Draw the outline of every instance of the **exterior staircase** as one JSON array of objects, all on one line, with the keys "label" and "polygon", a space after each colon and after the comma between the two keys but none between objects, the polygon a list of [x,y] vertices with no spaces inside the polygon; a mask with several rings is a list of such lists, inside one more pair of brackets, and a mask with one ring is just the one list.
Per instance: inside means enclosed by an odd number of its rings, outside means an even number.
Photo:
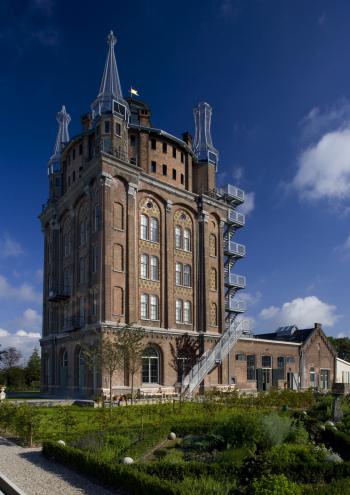
[{"label": "exterior staircase", "polygon": [[182,385],[182,394],[188,397],[190,397],[200,385],[204,379],[217,365],[221,364],[243,333],[249,332],[249,323],[246,319],[239,321],[232,321],[228,329],[223,333],[221,338],[216,344],[213,349],[204,352],[197,363],[192,368],[188,374],[184,377]]}]

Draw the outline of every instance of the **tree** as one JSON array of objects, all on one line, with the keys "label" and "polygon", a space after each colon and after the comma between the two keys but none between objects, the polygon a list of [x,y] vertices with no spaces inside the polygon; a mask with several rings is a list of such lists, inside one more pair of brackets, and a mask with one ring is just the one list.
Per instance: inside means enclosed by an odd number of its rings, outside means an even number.
[{"label": "tree", "polygon": [[26,381],[28,385],[31,385],[33,381],[34,382],[39,382],[40,380],[41,361],[38,349],[36,348],[35,347],[28,361],[25,370]]},{"label": "tree", "polygon": [[0,352],[2,352],[1,358],[2,368],[7,371],[11,368],[16,366],[22,357],[22,355],[20,351],[19,351],[14,347],[10,347]]},{"label": "tree", "polygon": [[179,383],[180,381],[181,383],[184,377],[196,363],[199,357],[199,341],[191,336],[187,333],[175,338],[175,346],[170,342],[170,348],[172,357],[172,361],[170,362],[170,366],[176,371]]},{"label": "tree", "polygon": [[141,327],[134,327],[126,324],[118,333],[118,340],[122,358],[122,365],[126,364],[131,377],[131,403],[133,403],[134,389],[134,377],[141,367],[142,363],[142,357],[144,349],[144,344],[145,330]]},{"label": "tree", "polygon": [[105,371],[108,375],[109,379],[110,411],[111,415],[112,405],[112,390],[113,376],[116,371],[120,368],[122,361],[122,353],[120,348],[118,334],[115,332],[108,331],[103,333],[102,337],[101,337],[99,350],[97,354],[101,363],[101,366]]},{"label": "tree", "polygon": [[328,339],[338,353],[338,357],[347,361],[350,361],[350,339],[346,337],[342,338],[340,338],[328,337]]}]

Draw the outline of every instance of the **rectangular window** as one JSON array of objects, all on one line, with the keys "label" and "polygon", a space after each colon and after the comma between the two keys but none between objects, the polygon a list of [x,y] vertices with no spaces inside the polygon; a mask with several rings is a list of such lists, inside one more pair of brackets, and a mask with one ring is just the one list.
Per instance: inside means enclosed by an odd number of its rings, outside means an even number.
[{"label": "rectangular window", "polygon": [[176,149],[177,148],[173,147],[173,152],[172,150],[173,158],[176,158]]},{"label": "rectangular window", "polygon": [[93,316],[97,316],[97,293],[95,290],[92,295],[92,314]]},{"label": "rectangular window", "polygon": [[92,272],[95,273],[98,271],[98,246],[93,246],[92,251]]},{"label": "rectangular window", "polygon": [[80,257],[79,262],[79,283],[81,284],[85,282],[85,261],[84,257]]},{"label": "rectangular window", "polygon": [[177,226],[175,228],[175,248],[177,249],[181,249],[182,247],[182,231],[181,227]]},{"label": "rectangular window", "polygon": [[167,143],[163,142],[162,145],[163,153],[167,153]]},{"label": "rectangular window", "polygon": [[182,285],[182,278],[183,266],[182,264],[177,262],[176,265],[176,271],[175,275],[176,275],[175,279],[176,281],[176,285],[178,286]]},{"label": "rectangular window", "polygon": [[181,162],[184,163],[184,155],[181,151]]},{"label": "rectangular window", "polygon": [[272,368],[272,357],[270,356],[262,356],[262,368]]},{"label": "rectangular window", "polygon": [[245,361],[246,359],[246,358],[245,354],[241,353],[237,353],[235,356],[235,360],[238,361]]},{"label": "rectangular window", "polygon": [[176,302],[176,322],[181,323],[183,322],[183,301],[179,299],[177,299]]},{"label": "rectangular window", "polygon": [[[120,123],[116,122],[115,125],[115,133],[117,136],[121,136],[121,127]],[[135,139],[135,137],[133,136],[131,137],[134,137],[134,141]]]},{"label": "rectangular window", "polygon": [[180,179],[181,179],[181,183],[183,186],[184,182],[184,174],[181,174]]},{"label": "rectangular window", "polygon": [[191,302],[189,301],[184,301],[183,310],[184,323],[191,323],[192,318],[191,311]]},{"label": "rectangular window", "polygon": [[288,364],[291,364],[295,362],[295,360],[294,356],[287,356],[286,361]]},{"label": "rectangular window", "polygon": [[151,172],[156,173],[157,169],[157,166],[155,161],[152,161],[151,164]]},{"label": "rectangular window", "polygon": [[104,124],[104,131],[107,135],[110,131],[110,123],[109,121],[105,121]]},{"label": "rectangular window", "polygon": [[141,297],[140,305],[140,309],[141,319],[148,319],[148,295],[146,294],[142,294]]},{"label": "rectangular window", "polygon": [[75,182],[76,176],[75,170],[74,172],[73,170],[72,177],[72,181]]},{"label": "rectangular window", "polygon": [[176,169],[173,169],[172,172],[172,177],[175,181],[176,180],[177,174],[177,173]]},{"label": "rectangular window", "polygon": [[255,380],[256,376],[256,356],[254,355],[247,355],[247,380]]},{"label": "rectangular window", "polygon": [[151,149],[156,150],[156,139],[151,139]]},{"label": "rectangular window", "polygon": [[150,275],[151,280],[158,281],[159,279],[159,259],[155,256],[151,256],[150,263]]},{"label": "rectangular window", "polygon": [[159,223],[157,218],[152,217],[151,219],[150,232],[150,240],[153,242],[159,242]]},{"label": "rectangular window", "polygon": [[185,229],[184,231],[183,240],[183,249],[186,251],[191,251],[191,232],[189,229]]},{"label": "rectangular window", "polygon": [[158,307],[158,297],[154,295],[151,295],[150,298],[150,319],[153,320],[159,320]]},{"label": "rectangular window", "polygon": [[148,218],[147,216],[142,214],[141,216],[140,235],[141,239],[143,240],[147,240],[148,238]]},{"label": "rectangular window", "polygon": [[96,205],[94,209],[94,232],[96,232],[100,230],[101,222],[101,209],[100,205]]},{"label": "rectangular window", "polygon": [[79,146],[79,155],[82,155],[83,151],[83,146],[81,143]]},{"label": "rectangular window", "polygon": [[142,254],[140,260],[140,270],[141,278],[146,279],[148,278],[148,255],[144,254]]},{"label": "rectangular window", "polygon": [[330,370],[324,369],[320,369],[320,385],[321,389],[325,390],[329,389],[330,383]]},{"label": "rectangular window", "polygon": [[183,267],[183,285],[187,287],[191,287],[191,266],[187,264],[186,263]]},{"label": "rectangular window", "polygon": [[135,146],[136,141],[136,137],[135,135],[131,135],[130,138],[130,144],[131,146]]},{"label": "rectangular window", "polygon": [[166,176],[167,174],[167,165],[163,164],[162,169],[163,176]]},{"label": "rectangular window", "polygon": [[72,159],[75,160],[76,153],[74,148],[73,150],[72,153]]}]

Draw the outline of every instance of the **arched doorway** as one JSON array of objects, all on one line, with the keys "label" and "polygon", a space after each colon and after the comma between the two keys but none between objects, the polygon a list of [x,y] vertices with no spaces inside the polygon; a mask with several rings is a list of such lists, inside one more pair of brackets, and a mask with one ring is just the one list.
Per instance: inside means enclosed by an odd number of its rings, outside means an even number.
[{"label": "arched doorway", "polygon": [[142,358],[142,383],[146,385],[149,384],[160,384],[161,380],[160,373],[160,353],[158,349],[154,346],[148,346],[144,351]]}]

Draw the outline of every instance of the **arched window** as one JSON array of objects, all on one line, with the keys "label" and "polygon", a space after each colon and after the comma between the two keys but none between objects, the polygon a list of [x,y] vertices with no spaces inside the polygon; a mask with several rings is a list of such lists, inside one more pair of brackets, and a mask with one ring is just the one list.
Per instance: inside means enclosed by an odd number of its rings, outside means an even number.
[{"label": "arched window", "polygon": [[147,254],[142,254],[140,258],[140,272],[141,278],[146,279],[148,278],[149,266],[149,258]]},{"label": "arched window", "polygon": [[217,291],[217,272],[215,268],[211,268],[210,273],[210,289],[214,291]]},{"label": "arched window", "polygon": [[213,326],[217,326],[218,324],[217,306],[215,303],[211,303],[210,316],[210,325]]},{"label": "arched window", "polygon": [[217,255],[217,240],[215,234],[210,234],[209,241],[209,252],[210,256],[216,257]]},{"label": "arched window", "polygon": [[160,355],[158,350],[155,347],[151,346],[146,348],[143,354],[142,359],[142,382],[145,384],[150,384],[154,383],[159,384],[160,382]]},{"label": "arched window", "polygon": [[180,226],[176,226],[175,229],[175,248],[177,249],[181,249],[182,247],[182,230]]},{"label": "arched window", "polygon": [[191,304],[191,302],[189,301],[184,301],[183,308],[183,319],[184,323],[188,324],[191,323],[192,319]]},{"label": "arched window", "polygon": [[150,320],[154,320],[155,321],[159,320],[159,300],[157,296],[155,295],[151,295],[150,298]]},{"label": "arched window", "polygon": [[183,285],[187,287],[191,287],[191,266],[187,264],[185,264],[183,268]]},{"label": "arched window", "polygon": [[140,238],[144,240],[147,240],[148,238],[148,219],[147,215],[141,214],[141,218],[140,233]]},{"label": "arched window", "polygon": [[159,279],[159,261],[158,257],[154,256],[151,256],[150,261],[150,276],[151,280],[158,281]]},{"label": "arched window", "polygon": [[186,251],[191,251],[191,232],[189,229],[185,228],[184,230],[183,237],[183,249]]},{"label": "arched window", "polygon": [[153,217],[151,217],[150,232],[150,240],[153,242],[159,242],[159,222],[157,218]]}]

